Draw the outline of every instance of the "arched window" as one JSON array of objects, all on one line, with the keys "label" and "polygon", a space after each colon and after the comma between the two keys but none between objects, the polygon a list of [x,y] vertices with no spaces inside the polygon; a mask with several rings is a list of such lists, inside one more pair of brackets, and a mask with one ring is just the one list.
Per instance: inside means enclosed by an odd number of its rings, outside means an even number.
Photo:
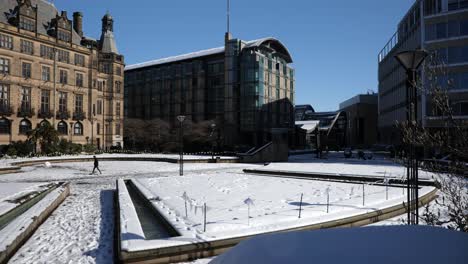
[{"label": "arched window", "polygon": [[83,125],[79,122],[78,122],[74,124],[74,134],[77,135],[83,135]]},{"label": "arched window", "polygon": [[9,120],[5,118],[1,118],[0,121],[0,134],[10,134],[10,122]]},{"label": "arched window", "polygon": [[62,121],[60,121],[57,126],[57,130],[59,134],[63,135],[67,135],[68,133],[68,126],[66,122]]},{"label": "arched window", "polygon": [[19,128],[19,133],[21,134],[25,134],[32,129],[32,125],[30,121],[26,119],[24,119],[20,121]]},{"label": "arched window", "polygon": [[42,126],[47,125],[45,124],[50,125],[50,122],[46,120],[42,120],[44,121],[41,121],[39,125]]}]

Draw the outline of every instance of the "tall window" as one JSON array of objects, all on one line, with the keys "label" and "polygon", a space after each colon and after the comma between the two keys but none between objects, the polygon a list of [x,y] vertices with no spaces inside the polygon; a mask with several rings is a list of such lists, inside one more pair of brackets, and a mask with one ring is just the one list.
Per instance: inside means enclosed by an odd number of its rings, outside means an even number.
[{"label": "tall window", "polygon": [[10,134],[10,122],[9,120],[5,118],[1,118],[0,121],[0,134]]},{"label": "tall window", "polygon": [[10,104],[9,103],[9,85],[0,83],[0,108],[1,110],[6,111]]},{"label": "tall window", "polygon": [[103,80],[99,80],[98,79],[97,84],[98,91],[103,91],[103,87],[105,86],[105,81]]},{"label": "tall window", "polygon": [[26,119],[24,119],[20,121],[19,128],[19,133],[21,134],[25,134],[32,129],[32,125],[30,121]]},{"label": "tall window", "polygon": [[13,49],[13,38],[10,36],[5,35],[1,34],[0,35],[0,48],[11,49]]},{"label": "tall window", "polygon": [[80,87],[84,87],[83,86],[84,79],[83,74],[79,73],[76,73],[76,86]]},{"label": "tall window", "polygon": [[33,42],[25,40],[21,40],[20,43],[20,51],[23,53],[29,54],[33,54],[34,52],[33,46]]},{"label": "tall window", "polygon": [[97,100],[97,114],[100,115],[102,114],[102,100]]},{"label": "tall window", "polygon": [[75,112],[78,113],[82,113],[83,111],[83,95],[79,94],[77,94],[75,98]]},{"label": "tall window", "polygon": [[85,57],[83,55],[79,54],[75,54],[75,65],[81,66],[84,67],[85,65]]},{"label": "tall window", "polygon": [[42,80],[45,81],[50,81],[51,77],[50,79],[51,72],[50,67],[46,66],[42,66]]},{"label": "tall window", "polygon": [[100,135],[101,134],[101,130],[100,123],[97,123],[96,127],[97,135]]},{"label": "tall window", "polygon": [[40,56],[45,58],[53,60],[54,58],[54,49],[52,47],[46,46],[41,44],[40,49]]},{"label": "tall window", "polygon": [[122,71],[120,66],[117,66],[116,69],[116,73],[118,76],[122,76]]},{"label": "tall window", "polygon": [[119,117],[120,117],[121,109],[121,104],[120,102],[116,102],[116,111],[115,115]]},{"label": "tall window", "polygon": [[31,63],[29,63],[23,62],[22,65],[22,77],[25,78],[31,78]]},{"label": "tall window", "polygon": [[116,89],[116,93],[121,93],[121,84],[123,84],[119,81],[116,81],[115,84]]},{"label": "tall window", "polygon": [[59,82],[62,84],[67,84],[68,82],[68,72],[65,70],[60,70],[60,78]]},{"label": "tall window", "polygon": [[115,126],[115,135],[121,135],[120,130],[121,132],[121,128],[120,123],[117,123]]},{"label": "tall window", "polygon": [[59,112],[66,112],[67,110],[67,92],[59,92]]},{"label": "tall window", "polygon": [[83,126],[80,122],[76,122],[74,125],[74,134],[77,135],[83,135]]},{"label": "tall window", "polygon": [[68,133],[68,126],[66,122],[62,121],[60,121],[57,126],[57,130],[60,135],[67,135]]},{"label": "tall window", "polygon": [[21,109],[25,110],[29,110],[31,107],[31,88],[29,87],[22,87],[20,88],[21,98]]},{"label": "tall window", "polygon": [[22,29],[33,32],[35,31],[35,21],[31,19],[21,16],[20,19],[19,25],[21,29]]},{"label": "tall window", "polygon": [[0,58],[0,74],[8,74],[10,71],[10,60],[5,58]]},{"label": "tall window", "polygon": [[41,112],[44,113],[48,113],[50,110],[50,91],[48,90],[41,90]]},{"label": "tall window", "polygon": [[58,61],[63,62],[69,63],[69,52],[67,51],[62,50],[58,50]]}]

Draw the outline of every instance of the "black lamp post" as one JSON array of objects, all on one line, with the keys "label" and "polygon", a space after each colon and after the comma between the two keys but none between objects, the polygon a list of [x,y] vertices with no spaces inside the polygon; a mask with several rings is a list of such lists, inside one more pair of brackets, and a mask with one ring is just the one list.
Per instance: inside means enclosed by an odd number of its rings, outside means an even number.
[{"label": "black lamp post", "polygon": [[417,89],[416,85],[417,75],[417,69],[422,63],[428,54],[425,50],[418,50],[406,51],[399,53],[395,56],[396,60],[401,64],[406,71],[407,76],[406,85],[406,96],[407,118],[408,124],[411,131],[411,142],[407,146],[407,203],[408,209],[407,208],[408,225],[417,225],[419,216],[418,211],[418,163],[415,144],[416,138],[417,116],[418,106]]},{"label": "black lamp post", "polygon": [[214,124],[211,124],[211,131],[210,136],[212,139],[212,151],[211,149],[212,155],[212,160],[214,160],[214,156],[215,144],[215,140],[214,135],[216,127],[216,124],[212,123]]},{"label": "black lamp post", "polygon": [[183,176],[183,123],[186,117],[182,115],[178,115],[177,118],[180,124],[179,133],[180,144],[179,151],[180,158],[179,159],[180,168],[179,169],[179,175],[182,176]]}]

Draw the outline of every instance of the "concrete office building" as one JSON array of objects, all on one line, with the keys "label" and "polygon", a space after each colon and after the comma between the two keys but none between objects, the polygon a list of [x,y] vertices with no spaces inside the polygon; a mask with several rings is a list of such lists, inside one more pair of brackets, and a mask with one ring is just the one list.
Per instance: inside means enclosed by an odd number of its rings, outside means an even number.
[{"label": "concrete office building", "polygon": [[[467,125],[468,119],[468,0],[417,0],[399,23],[397,31],[378,55],[379,105],[379,118],[378,122],[380,141],[386,144],[401,144],[401,138],[395,125],[397,121],[406,121],[406,88],[405,84],[406,76],[405,71],[393,57],[399,52],[421,48],[425,49],[431,53],[436,54],[445,65],[448,73],[437,77],[440,83],[446,83],[449,78],[453,83],[448,88],[449,94],[455,117]],[[431,98],[420,92],[418,114],[419,120],[424,127],[436,129],[443,126],[443,119],[432,106]],[[425,87],[429,87],[427,73],[421,68],[420,75]]]},{"label": "concrete office building", "polygon": [[340,103],[339,107],[341,112],[346,112],[347,119],[346,140],[348,146],[353,147],[369,147],[377,143],[377,131],[378,109],[378,94],[360,94]]},{"label": "concrete office building", "polygon": [[123,144],[122,130],[123,102],[123,78],[124,58],[118,52],[113,33],[113,18],[107,13],[102,19],[102,34],[99,41],[85,36],[83,30],[83,14],[79,12],[73,13],[73,20],[69,19],[66,11],[59,13],[53,4],[42,0],[1,0],[0,5],[0,144],[5,145],[14,141],[27,140],[26,132],[47,121],[58,130],[60,137],[81,144],[96,144],[100,149]]},{"label": "concrete office building", "polygon": [[152,120],[161,120],[168,123],[173,128],[178,129],[177,116],[182,114],[193,123],[208,121],[215,123],[221,135],[225,147],[230,148],[237,146],[261,146],[271,141],[274,134],[280,133],[286,140],[289,132],[294,131],[294,115],[293,111],[294,93],[294,70],[290,65],[293,61],[289,51],[279,40],[270,37],[251,41],[233,39],[228,32],[225,37],[225,46],[132,65],[125,67],[125,117],[129,119]]}]

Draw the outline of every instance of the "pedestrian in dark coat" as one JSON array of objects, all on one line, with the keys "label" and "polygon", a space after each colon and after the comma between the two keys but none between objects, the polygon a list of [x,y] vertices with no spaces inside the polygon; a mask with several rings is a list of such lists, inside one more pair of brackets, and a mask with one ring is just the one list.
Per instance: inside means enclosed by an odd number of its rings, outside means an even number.
[{"label": "pedestrian in dark coat", "polygon": [[92,173],[93,175],[96,169],[101,173],[99,174],[102,174],[101,170],[99,168],[99,162],[96,156],[93,156],[94,160],[94,167]]}]

